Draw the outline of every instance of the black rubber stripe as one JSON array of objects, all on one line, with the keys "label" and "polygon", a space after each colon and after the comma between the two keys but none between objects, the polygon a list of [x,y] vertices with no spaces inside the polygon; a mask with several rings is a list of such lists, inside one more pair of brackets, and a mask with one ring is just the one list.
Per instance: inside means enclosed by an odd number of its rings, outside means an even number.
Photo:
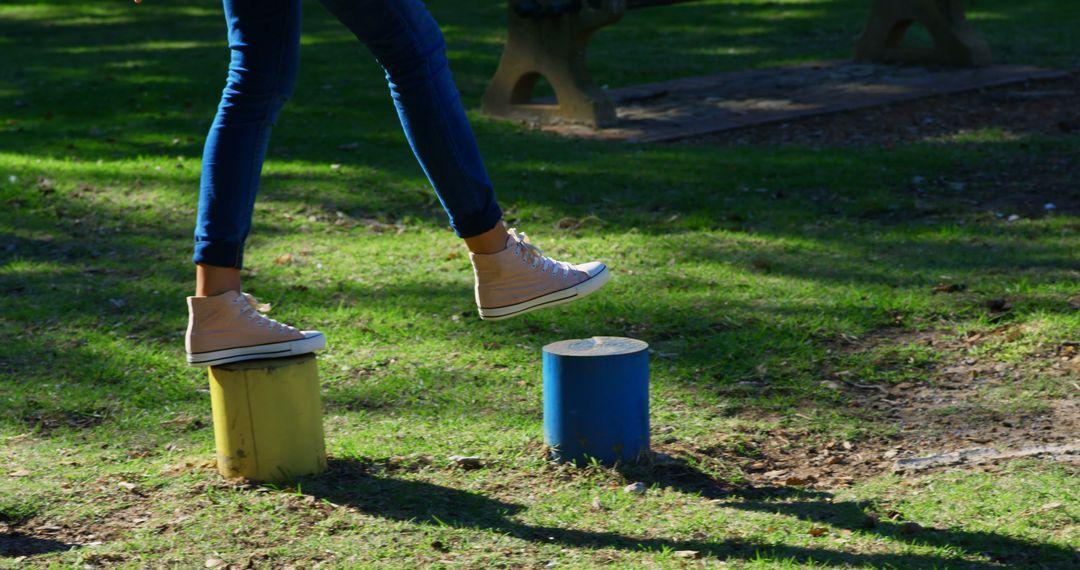
[{"label": "black rubber stripe", "polygon": [[250,348],[256,348],[266,346],[273,346],[285,343],[297,342],[306,340],[310,340],[318,338],[325,335],[320,334],[309,337],[305,337],[300,339],[296,339],[266,344],[233,347],[228,349],[221,349],[212,351],[208,351],[192,353],[187,353],[193,355],[204,354],[208,354],[221,351],[219,350],[228,350]]},{"label": "black rubber stripe", "polygon": [[[212,362],[218,360],[239,357],[237,356],[265,355],[278,354],[292,352],[291,347],[283,350],[263,352],[251,352],[243,354],[237,354],[204,360],[189,360],[189,363],[193,364],[198,363]],[[207,353],[199,353],[203,355]]]}]

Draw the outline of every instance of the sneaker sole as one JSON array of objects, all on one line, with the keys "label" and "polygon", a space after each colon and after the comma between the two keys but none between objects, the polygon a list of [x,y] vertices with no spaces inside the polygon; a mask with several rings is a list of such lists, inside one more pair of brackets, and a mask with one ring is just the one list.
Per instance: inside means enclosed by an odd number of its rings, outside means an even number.
[{"label": "sneaker sole", "polygon": [[497,308],[479,308],[480,317],[484,320],[501,320],[539,309],[566,303],[582,298],[601,288],[609,279],[609,272],[606,265],[600,272],[585,281],[569,288],[547,294],[524,302]]},{"label": "sneaker sole", "polygon": [[305,354],[325,348],[326,340],[322,333],[316,333],[301,339],[283,342],[192,354],[187,354],[187,361],[190,366],[197,367],[207,367],[248,360],[278,358]]}]

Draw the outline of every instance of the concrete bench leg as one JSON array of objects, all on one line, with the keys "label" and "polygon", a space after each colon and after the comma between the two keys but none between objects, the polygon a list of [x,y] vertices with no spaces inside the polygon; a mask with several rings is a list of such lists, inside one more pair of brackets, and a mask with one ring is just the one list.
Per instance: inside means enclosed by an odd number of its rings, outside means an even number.
[{"label": "concrete bench leg", "polygon": [[[991,62],[990,48],[965,19],[965,0],[875,0],[866,27],[856,41],[855,59],[861,61],[894,61],[978,66],[987,65]],[[924,26],[933,38],[934,45],[932,49],[905,48],[900,45],[909,27],[916,22]]]},{"label": "concrete bench leg", "polygon": [[[585,59],[586,46],[592,34],[601,28],[619,20],[625,11],[625,0],[585,0],[580,12],[548,17],[521,17],[514,10],[514,0],[509,0],[508,36],[499,66],[482,99],[482,110],[491,116],[542,123],[570,122],[598,127],[611,126],[615,121],[615,106],[602,90],[595,86],[588,72]],[[548,105],[532,103],[532,93],[540,77],[545,77],[555,90],[556,104]]]}]

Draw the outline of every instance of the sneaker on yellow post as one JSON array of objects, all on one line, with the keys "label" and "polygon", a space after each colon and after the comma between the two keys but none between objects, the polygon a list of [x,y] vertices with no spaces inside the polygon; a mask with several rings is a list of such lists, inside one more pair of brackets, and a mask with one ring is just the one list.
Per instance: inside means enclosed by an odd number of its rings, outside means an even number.
[{"label": "sneaker on yellow post", "polygon": [[240,361],[301,355],[325,348],[325,336],[319,331],[303,331],[265,316],[258,309],[258,302],[249,294],[231,291],[207,297],[188,297],[189,321],[186,336],[187,363],[199,367],[213,366]]}]

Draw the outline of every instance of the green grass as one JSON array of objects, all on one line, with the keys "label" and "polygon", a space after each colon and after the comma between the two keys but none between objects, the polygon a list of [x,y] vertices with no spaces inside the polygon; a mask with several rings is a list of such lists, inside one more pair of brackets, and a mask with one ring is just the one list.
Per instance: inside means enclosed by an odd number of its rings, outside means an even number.
[{"label": "green grass", "polygon": [[[220,91],[227,57],[218,7],[191,2],[100,5],[51,1],[4,3],[0,17],[0,292],[0,526],[35,534],[38,553],[22,563],[45,567],[200,567],[210,557],[237,564],[345,567],[675,567],[725,564],[731,568],[1066,568],[1075,562],[1080,517],[1074,468],[1047,462],[1013,462],[994,472],[935,473],[905,480],[882,474],[839,489],[747,489],[741,462],[777,430],[802,436],[795,447],[843,439],[859,445],[898,435],[888,418],[821,384],[843,369],[864,385],[935,384],[938,369],[969,357],[1008,363],[1021,373],[963,403],[986,417],[1043,413],[1049,404],[1075,397],[1076,373],[1056,374],[1054,348],[1080,337],[1080,315],[1067,301],[1079,291],[1080,218],[1072,211],[1008,222],[1009,204],[971,206],[949,183],[964,181],[972,193],[1046,192],[1045,202],[1077,185],[1076,169],[1040,174],[1040,166],[1076,160],[1080,137],[1035,138],[996,131],[886,149],[617,145],[561,139],[472,115],[477,134],[507,217],[557,258],[605,260],[615,275],[603,293],[572,306],[494,324],[476,319],[468,261],[401,136],[377,66],[316,3],[306,3],[301,85],[275,130],[247,256],[246,289],[274,305],[272,317],[325,331],[331,344],[320,360],[332,474],[276,489],[225,484],[206,463],[214,455],[205,372],[183,366],[184,297],[191,289],[190,247],[202,141]],[[715,1],[632,13],[596,38],[590,55],[597,82],[611,85],[847,56],[867,9],[861,0]],[[680,468],[571,469],[543,461],[539,348],[550,341],[594,335],[633,336],[651,343],[652,425],[665,428]],[[1046,0],[1024,3],[971,1],[971,17],[1003,61],[1075,68],[1080,8]],[[498,2],[431,2],[447,33],[455,74],[468,107],[474,109],[499,56],[505,7]],[[966,349],[907,342],[903,334],[921,331],[951,339],[1005,325],[1016,331]],[[450,454],[481,454],[489,466],[473,472],[447,469]],[[642,498],[621,493],[632,480],[652,485]],[[1013,306],[1003,318],[985,305],[1001,297]],[[941,283],[964,283],[963,292],[933,294]],[[1000,188],[970,177],[971,172],[994,173]],[[928,180],[929,194],[917,194],[912,179]],[[701,561],[677,557],[680,550],[698,550]],[[64,527],[55,542],[39,527]],[[567,218],[585,221],[576,229],[558,229]],[[906,535],[905,521],[925,528]],[[0,556],[0,569],[21,564]]]}]

